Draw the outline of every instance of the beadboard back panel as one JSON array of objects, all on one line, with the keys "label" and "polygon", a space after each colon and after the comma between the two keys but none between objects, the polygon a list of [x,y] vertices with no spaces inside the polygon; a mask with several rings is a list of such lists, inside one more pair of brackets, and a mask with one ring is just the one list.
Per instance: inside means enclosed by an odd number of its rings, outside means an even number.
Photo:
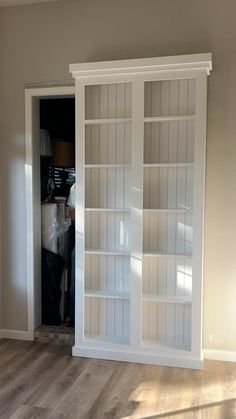
[{"label": "beadboard back panel", "polygon": [[203,241],[204,179],[206,122],[206,80],[211,68],[210,55],[200,55],[79,64],[70,66],[76,80],[77,114],[77,178],[78,190],[77,221],[77,313],[76,342],[73,351],[74,355],[197,368],[202,367],[202,287]]}]

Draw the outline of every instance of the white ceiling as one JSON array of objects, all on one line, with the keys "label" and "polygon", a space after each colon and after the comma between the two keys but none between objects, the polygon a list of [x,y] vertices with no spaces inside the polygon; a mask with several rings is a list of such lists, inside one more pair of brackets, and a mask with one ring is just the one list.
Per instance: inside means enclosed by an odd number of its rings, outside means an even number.
[{"label": "white ceiling", "polygon": [[0,7],[18,6],[23,5],[29,4],[42,3],[56,1],[60,1],[58,0],[0,0]]}]

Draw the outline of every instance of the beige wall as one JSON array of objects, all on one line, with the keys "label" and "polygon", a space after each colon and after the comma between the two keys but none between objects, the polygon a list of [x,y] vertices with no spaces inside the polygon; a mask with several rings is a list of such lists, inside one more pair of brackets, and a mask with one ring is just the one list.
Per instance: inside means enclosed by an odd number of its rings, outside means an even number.
[{"label": "beige wall", "polygon": [[[2,106],[2,88],[3,82],[2,71],[2,67],[0,64],[0,330],[2,329],[3,323],[3,317],[2,296],[2,208],[3,204],[2,189],[2,181],[1,183],[2,172],[1,167],[2,169],[2,164],[3,160],[2,159],[3,155],[1,147],[2,141],[3,140],[2,133],[2,110],[1,112]],[[0,56],[1,58],[3,53],[2,48],[2,15],[0,10]],[[0,334],[1,336],[1,331]]]},{"label": "beige wall", "polygon": [[10,8],[1,11],[2,23],[1,27],[3,47],[1,58],[1,68],[4,85],[1,90],[1,151],[3,158],[1,169],[1,179],[3,183],[3,228],[2,233],[3,255],[4,328],[23,330],[27,328],[26,263],[26,232],[24,170],[24,83],[59,81],[69,79],[68,67],[70,63],[78,62],[206,52],[211,51],[213,55],[214,69],[209,80],[207,157],[206,186],[204,314],[204,347],[236,351],[236,155],[236,27],[235,23],[236,7],[235,0],[183,0],[66,0],[61,2]]}]

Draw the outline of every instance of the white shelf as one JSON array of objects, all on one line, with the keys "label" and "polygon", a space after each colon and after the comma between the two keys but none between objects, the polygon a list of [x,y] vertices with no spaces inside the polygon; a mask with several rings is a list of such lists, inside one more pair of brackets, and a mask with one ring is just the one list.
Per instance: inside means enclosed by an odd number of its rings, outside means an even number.
[{"label": "white shelf", "polygon": [[85,211],[88,212],[130,212],[130,209],[128,208],[85,208]]},{"label": "white shelf", "polygon": [[147,168],[153,168],[175,167],[193,167],[194,165],[194,163],[156,163],[146,164],[146,163],[142,165],[144,166],[142,167]]},{"label": "white shelf", "polygon": [[[77,355],[164,365],[194,367],[201,366],[201,323],[202,225],[204,181],[204,170],[206,82],[202,72],[210,68],[205,65],[206,57],[172,57],[158,59],[157,65],[142,60],[118,62],[89,64],[89,68],[81,67],[81,71],[75,72],[79,85],[76,97],[82,116],[77,118],[77,142],[78,166],[81,170],[81,193],[78,197],[78,206],[83,209],[84,219],[77,240],[78,257],[80,261],[77,265],[78,306],[76,310],[76,331],[78,346],[74,350]],[[122,72],[124,78],[115,77]],[[86,77],[90,77],[89,86],[86,82]],[[139,83],[134,83],[138,73]],[[160,81],[160,71],[164,74]],[[84,339],[78,340],[81,335]]]},{"label": "white shelf", "polygon": [[109,118],[105,119],[105,118],[103,119],[88,119],[84,121],[85,125],[92,125],[103,124],[107,124],[116,123],[114,124],[121,123],[125,123],[132,122],[132,118]]},{"label": "white shelf", "polygon": [[109,250],[91,249],[86,249],[85,252],[85,254],[98,255],[122,256],[130,256],[130,252],[115,250]]},{"label": "white shelf", "polygon": [[143,211],[146,212],[151,213],[149,212],[160,213],[189,213],[193,212],[193,211],[192,207],[191,209],[152,209],[144,208]]},{"label": "white shelf", "polygon": [[126,299],[130,299],[130,295],[127,293],[115,291],[99,290],[85,289],[85,294],[84,292],[85,297],[99,298],[114,299],[119,299],[123,300]]},{"label": "white shelf", "polygon": [[143,301],[166,303],[185,304],[191,304],[192,302],[192,298],[189,296],[179,296],[151,294],[143,294]]},{"label": "white shelf", "polygon": [[85,333],[84,340],[86,342],[104,342],[119,345],[129,345],[129,339],[128,339],[124,337],[111,336],[113,337],[108,336],[98,335],[89,335]]},{"label": "white shelf", "polygon": [[157,251],[145,251],[144,249],[143,254],[143,256],[146,257],[184,257],[191,258],[192,256],[192,254],[186,254],[188,253],[182,254],[161,252]]},{"label": "white shelf", "polygon": [[142,339],[142,347],[147,348],[158,350],[159,348],[162,352],[166,350],[177,349],[185,351],[190,351],[190,344],[189,346],[184,342],[177,342],[173,343],[165,341],[159,340],[146,339]]},{"label": "white shelf", "polygon": [[177,121],[184,121],[193,120],[195,119],[195,115],[186,115],[178,116],[174,115],[172,116],[165,116],[149,117],[145,117],[144,120],[145,123],[152,122],[163,122],[168,121],[166,122]]},{"label": "white shelf", "polygon": [[86,163],[85,168],[89,168],[93,169],[98,168],[128,168],[131,166],[128,164],[87,164]]}]

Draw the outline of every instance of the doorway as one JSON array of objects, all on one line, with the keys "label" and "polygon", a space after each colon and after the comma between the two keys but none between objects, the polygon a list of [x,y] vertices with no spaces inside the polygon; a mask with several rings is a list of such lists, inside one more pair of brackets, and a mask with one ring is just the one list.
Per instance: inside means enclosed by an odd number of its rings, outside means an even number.
[{"label": "doorway", "polygon": [[[53,207],[52,199],[55,207],[66,205],[75,170],[72,164],[68,166],[61,161],[55,161],[54,150],[64,145],[68,150],[68,144],[74,143],[71,138],[75,138],[75,123],[71,126],[70,114],[75,112],[75,86],[56,87],[29,88],[25,89],[25,116],[26,138],[26,162],[25,167],[27,214],[27,273],[28,295],[28,339],[33,340],[35,331],[45,321],[45,288],[42,283],[42,276],[43,256],[42,250],[43,228],[46,232],[42,214],[42,205]],[[68,287],[67,277],[63,266],[63,273],[60,288],[59,317],[57,321],[61,323],[65,322]],[[52,191],[47,183],[47,178],[50,178]],[[60,240],[54,238],[54,244]],[[66,227],[64,222],[63,236]],[[45,196],[48,187],[49,194]],[[62,243],[65,238],[61,237]],[[43,176],[45,180],[43,187]],[[59,257],[62,251],[60,248]],[[70,122],[65,123],[65,119]]]}]

